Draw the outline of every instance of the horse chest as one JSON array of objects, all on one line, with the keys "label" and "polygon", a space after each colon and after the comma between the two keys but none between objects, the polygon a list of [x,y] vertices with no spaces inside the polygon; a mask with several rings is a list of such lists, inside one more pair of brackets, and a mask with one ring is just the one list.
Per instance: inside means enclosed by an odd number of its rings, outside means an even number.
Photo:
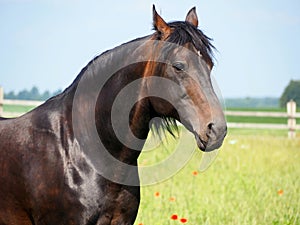
[{"label": "horse chest", "polygon": [[63,157],[63,168],[65,176],[65,182],[69,188],[68,188],[75,200],[80,202],[78,203],[83,206],[81,212],[83,222],[80,224],[94,224],[94,221],[98,221],[97,224],[132,224],[136,216],[140,198],[139,187],[130,187],[114,183],[100,176],[93,167],[78,148],[74,147],[67,160],[67,157]]},{"label": "horse chest", "polygon": [[100,177],[96,178],[90,177],[90,181],[89,179],[84,180],[80,186],[75,191],[78,195],[80,203],[84,206],[82,212],[82,224],[101,224],[105,225],[118,224],[132,224],[136,216],[138,208],[139,202],[139,193],[138,188],[126,187],[118,184],[112,183]]}]

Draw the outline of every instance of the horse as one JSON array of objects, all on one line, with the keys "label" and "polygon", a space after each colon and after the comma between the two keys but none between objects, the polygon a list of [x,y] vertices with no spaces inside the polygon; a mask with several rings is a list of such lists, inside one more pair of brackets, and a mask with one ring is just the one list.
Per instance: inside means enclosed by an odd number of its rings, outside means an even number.
[{"label": "horse", "polygon": [[219,101],[213,89],[210,74],[213,67],[213,46],[210,39],[198,27],[198,19],[195,7],[188,12],[185,21],[176,21],[168,23],[158,14],[153,4],[153,20],[154,32],[150,35],[133,40],[105,52],[91,60],[81,71],[72,84],[61,93],[47,100],[44,104],[17,118],[0,120],[0,225],[44,225],[48,224],[75,225],[128,225],[134,223],[140,203],[140,182],[137,161],[152,125],[173,132],[179,120],[194,136],[198,147],[203,151],[213,151],[221,146],[226,135],[227,129],[225,118]]}]

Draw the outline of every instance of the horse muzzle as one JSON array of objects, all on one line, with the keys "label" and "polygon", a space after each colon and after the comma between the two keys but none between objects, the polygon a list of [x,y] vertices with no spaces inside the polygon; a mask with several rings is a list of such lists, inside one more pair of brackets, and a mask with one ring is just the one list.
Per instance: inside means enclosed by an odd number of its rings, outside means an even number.
[{"label": "horse muzzle", "polygon": [[204,134],[200,134],[200,132],[194,131],[193,132],[195,136],[196,141],[199,148],[201,150],[205,152],[209,152],[214,150],[220,148],[227,133],[227,128],[226,124],[221,126],[217,126],[213,123],[210,123],[207,127],[206,132],[205,130]]}]

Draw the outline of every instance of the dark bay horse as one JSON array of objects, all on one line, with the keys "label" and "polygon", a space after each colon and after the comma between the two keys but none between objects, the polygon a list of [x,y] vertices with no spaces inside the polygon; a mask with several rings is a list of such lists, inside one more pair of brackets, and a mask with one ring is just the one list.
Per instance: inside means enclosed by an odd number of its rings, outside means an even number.
[{"label": "dark bay horse", "polygon": [[140,192],[137,160],[149,132],[149,123],[155,118],[163,118],[154,124],[164,127],[171,132],[176,120],[180,122],[195,136],[198,147],[203,151],[211,151],[221,146],[226,133],[226,123],[222,110],[211,83],[210,72],[213,67],[212,52],[213,48],[208,37],[198,29],[198,21],[195,8],[189,10],[185,21],[166,23],[157,13],[153,6],[153,21],[155,32],[151,35],[134,40],[108,51],[93,59],[80,73],[71,85],[62,93],[50,99],[40,106],[19,118],[1,119],[0,124],[0,224],[5,225],[125,225],[134,224],[140,201]]}]

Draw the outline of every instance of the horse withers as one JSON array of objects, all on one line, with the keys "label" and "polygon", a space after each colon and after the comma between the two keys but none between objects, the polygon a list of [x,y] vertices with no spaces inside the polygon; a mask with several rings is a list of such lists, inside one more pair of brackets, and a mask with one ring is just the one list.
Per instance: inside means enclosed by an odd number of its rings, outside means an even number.
[{"label": "horse withers", "polygon": [[62,93],[50,99],[30,112],[18,118],[0,120],[0,224],[11,225],[42,225],[46,224],[77,225],[128,225],[134,223],[138,210],[140,199],[140,184],[137,165],[137,160],[149,132],[149,123],[155,118],[161,118],[156,126],[161,126],[171,131],[177,120],[183,124],[195,137],[198,147],[203,151],[212,151],[221,146],[226,133],[226,123],[220,104],[211,84],[210,72],[213,67],[212,53],[213,49],[209,38],[198,29],[198,21],[195,8],[189,10],[185,21],[166,23],[153,7],[153,21],[155,32],[148,36],[137,39],[119,46],[96,57],[83,69],[71,85]]}]

